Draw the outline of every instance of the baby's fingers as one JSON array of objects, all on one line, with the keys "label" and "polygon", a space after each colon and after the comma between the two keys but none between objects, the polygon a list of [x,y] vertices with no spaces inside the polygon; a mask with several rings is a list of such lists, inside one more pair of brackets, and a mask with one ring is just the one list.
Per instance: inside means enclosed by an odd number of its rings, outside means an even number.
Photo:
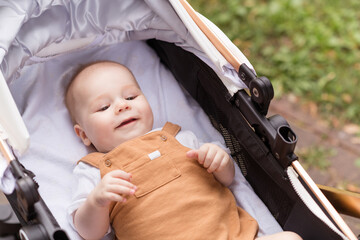
[{"label": "baby's fingers", "polygon": [[220,164],[221,164],[222,158],[221,158],[217,156],[216,156],[213,161],[212,161],[210,165],[207,169],[208,172],[211,173],[215,171],[219,168]]},{"label": "baby's fingers", "polygon": [[231,165],[232,161],[228,155],[226,155],[220,165],[216,170],[217,171],[223,171],[225,169],[230,165]]},{"label": "baby's fingers", "polygon": [[208,172],[211,173],[219,169],[219,168],[224,161],[226,161],[227,154],[224,153],[226,152],[220,151],[215,151],[215,153],[213,157],[213,159],[211,163],[207,169]]},{"label": "baby's fingers", "polygon": [[209,159],[209,154],[208,154],[211,149],[208,148],[210,147],[206,144],[202,145],[197,151],[196,149],[197,153],[197,159],[199,163],[200,164],[204,166],[205,167],[208,157]]},{"label": "baby's fingers", "polygon": [[198,150],[191,149],[193,150],[189,150],[186,154],[187,157],[189,158],[193,158],[198,159]]},{"label": "baby's fingers", "polygon": [[125,196],[133,195],[136,191],[136,187],[134,188],[119,184],[107,183],[101,182],[101,183],[97,185],[91,193],[89,197],[94,200],[94,203],[98,206],[103,207],[108,205],[112,201],[116,201],[121,202],[125,201]]},{"label": "baby's fingers", "polygon": [[111,178],[113,179],[109,180],[109,184],[114,185],[123,186],[131,189],[135,189],[135,191],[137,187],[132,183],[126,180],[117,178]]},{"label": "baby's fingers", "polygon": [[109,201],[116,202],[125,202],[128,200],[122,195],[110,192],[106,194],[108,195],[104,197],[106,197],[106,199],[108,199]]},{"label": "baby's fingers", "polygon": [[115,184],[117,185],[110,185],[108,188],[108,192],[115,193],[121,195],[134,195],[135,191],[136,191],[136,187],[130,187],[123,185]]},{"label": "baby's fingers", "polygon": [[123,179],[129,181],[131,181],[132,176],[131,174],[121,170],[114,170],[105,175],[108,175],[112,177]]}]

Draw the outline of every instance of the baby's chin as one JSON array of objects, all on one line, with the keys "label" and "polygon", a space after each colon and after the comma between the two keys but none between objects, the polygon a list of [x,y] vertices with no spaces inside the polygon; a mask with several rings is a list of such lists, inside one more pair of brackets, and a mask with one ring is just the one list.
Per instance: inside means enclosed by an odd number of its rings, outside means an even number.
[{"label": "baby's chin", "polygon": [[101,145],[95,146],[95,148],[98,152],[105,153],[109,152],[118,146],[126,142],[135,138],[140,137],[148,133],[153,129],[149,127],[144,127],[143,129],[139,128],[138,131],[131,131],[126,133],[127,138],[123,138],[123,136],[126,134],[124,133],[120,135],[122,136],[117,139],[113,139],[109,145],[103,144],[105,145]]},{"label": "baby's chin", "polygon": [[108,146],[99,146],[97,149],[95,146],[96,151],[97,151],[101,153],[107,153],[111,151],[120,145],[134,138],[129,138],[129,139],[118,141],[114,141],[114,143],[112,145]]},{"label": "baby's chin", "polygon": [[98,146],[94,146],[94,149],[98,152],[103,153],[107,153],[109,152],[125,141],[121,141],[123,142],[114,142],[113,144],[106,146],[102,145]]}]

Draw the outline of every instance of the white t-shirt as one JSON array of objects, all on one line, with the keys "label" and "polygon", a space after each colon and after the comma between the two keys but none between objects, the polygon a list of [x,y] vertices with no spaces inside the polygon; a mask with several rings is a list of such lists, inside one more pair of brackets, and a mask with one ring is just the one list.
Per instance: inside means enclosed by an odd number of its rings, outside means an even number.
[{"label": "white t-shirt", "polygon": [[[101,180],[101,175],[99,169],[88,164],[83,162],[81,162],[74,168],[73,173],[75,176],[76,181],[73,186],[72,202],[67,210],[67,216],[70,223],[74,229],[73,216],[74,212],[79,208],[81,204],[85,202],[86,199],[89,194]],[[181,131],[174,137],[184,146],[193,149],[198,149],[203,143],[197,138],[193,132],[189,131]],[[214,142],[212,143],[222,147],[225,151],[230,152],[220,142]],[[160,128],[151,131],[151,132],[161,130]],[[108,234],[111,230],[109,228]]]}]

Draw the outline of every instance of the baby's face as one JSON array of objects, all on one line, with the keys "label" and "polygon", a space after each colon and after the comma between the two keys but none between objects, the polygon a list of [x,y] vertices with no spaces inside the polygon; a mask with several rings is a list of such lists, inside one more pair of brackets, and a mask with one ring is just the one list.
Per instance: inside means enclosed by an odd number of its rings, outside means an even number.
[{"label": "baby's face", "polygon": [[142,135],[150,131],[153,125],[153,116],[151,108],[133,76],[126,68],[110,64],[81,74],[75,79],[74,88],[74,97],[76,102],[75,113],[75,118],[78,123],[74,127],[77,134],[82,140],[85,145],[90,146],[92,143],[99,152],[108,152],[123,142]]}]

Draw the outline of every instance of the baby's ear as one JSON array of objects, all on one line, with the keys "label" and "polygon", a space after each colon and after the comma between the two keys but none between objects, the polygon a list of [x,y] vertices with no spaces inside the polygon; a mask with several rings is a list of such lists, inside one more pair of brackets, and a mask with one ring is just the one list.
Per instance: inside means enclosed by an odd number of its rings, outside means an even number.
[{"label": "baby's ear", "polygon": [[81,139],[84,144],[84,145],[89,146],[91,145],[91,141],[90,140],[87,136],[85,132],[81,127],[80,125],[76,124],[74,126],[74,130],[77,136]]}]

